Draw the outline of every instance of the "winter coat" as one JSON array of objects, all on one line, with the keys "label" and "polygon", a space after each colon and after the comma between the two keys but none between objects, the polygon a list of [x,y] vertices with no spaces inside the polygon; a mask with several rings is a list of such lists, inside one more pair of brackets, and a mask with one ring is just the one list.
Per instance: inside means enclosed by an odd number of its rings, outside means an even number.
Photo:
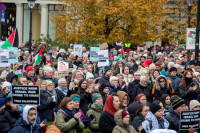
[{"label": "winter coat", "polygon": [[148,112],[148,113],[145,118],[145,121],[142,122],[142,126],[146,132],[146,133],[150,133],[152,131],[156,129],[168,129],[169,125],[168,121],[163,117],[162,119],[162,117],[159,119],[156,118],[152,113],[153,112]]},{"label": "winter coat", "polygon": [[141,126],[143,121],[146,119],[142,116],[141,112],[139,115],[135,117],[131,124],[138,133],[138,129],[140,125]]},{"label": "winter coat", "polygon": [[59,106],[61,102],[65,96],[61,91],[56,88],[55,90],[57,95],[57,100],[55,101],[57,101],[55,110],[53,111],[57,112],[59,108]]},{"label": "winter coat", "polygon": [[115,93],[116,93],[120,90],[121,90],[120,86],[118,84],[117,89],[114,85],[110,84],[110,94]]},{"label": "winter coat", "polygon": [[77,118],[71,118],[67,123],[64,119],[64,117],[67,117],[64,115],[68,115],[67,114],[63,115],[63,113],[59,113],[58,115],[57,113],[56,120],[56,125],[59,129],[65,133],[75,133],[77,128],[80,132],[81,131],[84,129],[84,125],[81,120],[75,119]]},{"label": "winter coat", "polygon": [[177,82],[181,80],[178,76],[174,77],[170,75],[167,77],[167,78],[171,80],[173,88],[174,90],[176,87]]},{"label": "winter coat", "polygon": [[82,113],[86,114],[88,110],[88,105],[92,102],[91,93],[88,93],[82,90],[80,93],[80,109],[84,112]]},{"label": "winter coat", "polygon": [[24,118],[20,118],[16,123],[14,128],[12,129],[10,133],[40,133],[41,128],[39,124],[35,123],[33,127],[32,127],[24,120],[22,119]]},{"label": "winter coat", "polygon": [[101,84],[104,83],[108,85],[109,86],[110,86],[109,77],[107,77],[104,75],[97,81]]},{"label": "winter coat", "polygon": [[101,116],[99,122],[100,133],[111,133],[116,125],[115,121],[114,120],[114,116],[109,113],[105,111],[104,111]]},{"label": "winter coat", "polygon": [[128,93],[130,98],[130,102],[131,104],[134,100],[134,96],[132,94],[134,93],[132,93],[135,88],[136,90],[135,86],[139,84],[140,80],[135,80],[131,82],[128,84]]},{"label": "winter coat", "polygon": [[82,62],[77,62],[76,60],[72,63],[77,66],[77,67],[82,65]]},{"label": "winter coat", "polygon": [[166,118],[166,119],[169,123],[169,129],[171,129],[177,131],[179,133],[185,133],[186,132],[187,133],[189,131],[180,131],[179,128],[180,121],[180,117],[177,113],[172,110],[171,111],[170,109],[169,114],[167,114],[165,118]]},{"label": "winter coat", "polygon": [[87,116],[93,115],[94,117],[94,119],[90,122],[90,126],[89,127],[91,132],[94,133],[99,133],[100,132],[99,129],[99,120],[103,110],[103,105],[102,107],[98,106],[97,105],[93,103],[94,104],[90,104],[89,107],[89,111],[87,112]]},{"label": "winter coat", "polygon": [[122,111],[124,110],[120,110],[116,112],[114,118],[116,125],[112,132],[113,133],[137,133],[135,129],[134,129],[132,125],[125,125],[122,120]]},{"label": "winter coat", "polygon": [[[152,92],[152,96],[153,94],[156,100],[161,100],[161,96],[164,94],[169,94],[167,95],[172,96],[172,90],[174,92],[169,83],[166,77],[161,75],[156,78],[154,86]],[[160,78],[164,78],[165,82],[166,82],[165,87],[162,88],[159,83]],[[155,90],[153,93],[154,88],[155,86]]]},{"label": "winter coat", "polygon": [[35,82],[35,77],[33,76],[34,77],[29,77],[27,73],[25,72],[24,71],[24,75],[27,79],[28,80],[33,81],[31,82]]},{"label": "winter coat", "polygon": [[55,80],[51,78],[47,78],[45,74],[42,79],[45,80],[49,80],[53,82],[56,88],[58,85],[57,81],[55,81]]},{"label": "winter coat", "polygon": [[134,102],[129,105],[127,110],[130,114],[130,121],[132,122],[136,114],[136,112],[138,108],[141,103],[139,101],[135,101],[137,102]]},{"label": "winter coat", "polygon": [[196,85],[196,84],[197,83],[193,82],[187,87],[186,88],[188,89],[184,90],[183,87],[182,83],[180,83],[179,88],[179,93],[180,97],[184,99],[185,100],[187,105],[188,105],[190,100],[196,100],[200,91],[200,89],[198,85],[197,84],[197,89],[194,91],[192,90],[191,92],[190,89],[189,90],[191,84],[192,84]]},{"label": "winter coat", "polygon": [[0,132],[3,133],[8,133],[10,131],[11,127],[11,121],[12,119],[9,113],[10,112],[8,112],[3,109],[1,110],[0,111],[0,127],[2,127],[4,128],[0,128]]},{"label": "winter coat", "polygon": [[143,93],[146,97],[148,102],[151,102],[153,100],[151,94],[151,87],[152,86],[148,85],[145,87],[143,86],[139,83],[135,88],[137,89],[134,89],[132,93],[134,94],[132,94],[135,99],[137,95],[141,93]]}]

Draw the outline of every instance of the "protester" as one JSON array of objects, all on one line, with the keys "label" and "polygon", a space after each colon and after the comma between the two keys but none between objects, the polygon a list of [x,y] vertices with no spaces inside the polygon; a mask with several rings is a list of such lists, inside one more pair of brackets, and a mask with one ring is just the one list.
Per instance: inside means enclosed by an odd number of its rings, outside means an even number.
[{"label": "protester", "polygon": [[171,100],[170,96],[167,94],[163,94],[161,98],[161,101],[165,110],[171,110],[172,109]]},{"label": "protester", "polygon": [[114,120],[114,116],[115,114],[118,110],[120,106],[120,103],[118,95],[114,94],[110,95],[107,98],[104,106],[104,110],[105,110],[102,114],[100,118],[99,123],[100,133],[111,133],[116,125],[115,121]]},{"label": "protester", "polygon": [[119,96],[120,104],[120,109],[122,109],[127,110],[127,109],[129,102],[129,97],[127,93],[123,91],[118,91],[117,94]]},{"label": "protester", "polygon": [[10,83],[6,81],[4,82],[3,83],[0,90],[0,98],[6,98],[10,92],[10,89],[11,83]]},{"label": "protester", "polygon": [[137,133],[135,129],[134,129],[132,125],[129,125],[130,121],[129,122],[130,118],[128,111],[124,110],[120,110],[116,112],[114,117],[116,125],[112,132],[113,133],[122,133],[126,132],[133,133]]}]

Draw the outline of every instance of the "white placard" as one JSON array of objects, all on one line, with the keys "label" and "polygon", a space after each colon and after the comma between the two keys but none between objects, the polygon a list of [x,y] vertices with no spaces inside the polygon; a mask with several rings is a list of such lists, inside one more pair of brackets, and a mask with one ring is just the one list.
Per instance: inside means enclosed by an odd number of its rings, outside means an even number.
[{"label": "white placard", "polygon": [[195,49],[196,35],[196,28],[187,28],[186,41],[186,49]]},{"label": "white placard", "polygon": [[60,61],[59,60],[57,68],[59,73],[61,74],[68,75],[68,71],[69,67],[68,62],[64,62]]},{"label": "white placard", "polygon": [[0,67],[9,67],[10,65],[10,63],[8,63],[9,59],[9,50],[5,49],[0,49]]},{"label": "white placard", "polygon": [[82,44],[74,44],[74,56],[82,56]]},{"label": "white placard", "polygon": [[109,61],[108,50],[100,50],[98,53],[98,67],[107,66],[109,66]]}]

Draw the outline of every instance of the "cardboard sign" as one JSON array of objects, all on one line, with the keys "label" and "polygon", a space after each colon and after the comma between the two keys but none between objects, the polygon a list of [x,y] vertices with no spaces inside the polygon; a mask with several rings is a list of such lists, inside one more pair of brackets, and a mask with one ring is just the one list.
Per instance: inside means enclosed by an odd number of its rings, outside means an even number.
[{"label": "cardboard sign", "polygon": [[13,85],[12,88],[12,100],[13,104],[29,105],[40,105],[40,93],[39,86],[29,86],[17,85]]},{"label": "cardboard sign", "polygon": [[200,110],[195,110],[193,111],[182,111],[180,114],[180,130],[187,130],[191,127],[193,127],[195,129],[199,129],[200,127]]},{"label": "cardboard sign", "polygon": [[108,50],[100,50],[98,53],[98,67],[107,66],[109,66],[109,61]]},{"label": "cardboard sign", "polygon": [[91,47],[90,50],[90,61],[98,61],[98,53],[100,50],[100,48],[98,47]]},{"label": "cardboard sign", "polygon": [[8,62],[9,60],[9,51],[6,49],[0,49],[0,67],[10,67],[10,63]]},{"label": "cardboard sign", "polygon": [[18,63],[18,49],[15,47],[11,47],[7,50],[9,50],[9,58],[8,62],[13,64]]},{"label": "cardboard sign", "polygon": [[74,44],[74,56],[82,56],[82,45],[80,44]]},{"label": "cardboard sign", "polygon": [[196,28],[187,28],[186,41],[186,49],[195,49],[196,39]]},{"label": "cardboard sign", "polygon": [[108,48],[108,44],[106,43],[102,43],[104,44],[99,44],[99,46],[101,50],[106,50],[104,49]]},{"label": "cardboard sign", "polygon": [[69,67],[68,62],[58,62],[58,67],[57,65],[58,71],[59,73],[64,75],[68,75],[68,69]]}]

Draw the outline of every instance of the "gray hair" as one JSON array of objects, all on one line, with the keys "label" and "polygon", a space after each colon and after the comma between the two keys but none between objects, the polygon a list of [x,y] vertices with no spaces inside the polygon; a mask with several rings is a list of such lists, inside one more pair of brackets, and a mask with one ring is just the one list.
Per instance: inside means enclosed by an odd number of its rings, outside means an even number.
[{"label": "gray hair", "polygon": [[117,80],[119,79],[115,76],[112,76],[109,81],[112,82],[113,80]]},{"label": "gray hair", "polygon": [[44,70],[44,72],[52,71],[54,70],[50,67],[45,67]]},{"label": "gray hair", "polygon": [[177,64],[175,64],[174,67],[179,68],[177,67],[181,67],[181,65]]},{"label": "gray hair", "polygon": [[145,79],[149,79],[145,76],[141,76],[140,79],[140,81],[144,81]]},{"label": "gray hair", "polygon": [[172,65],[174,66],[175,63],[173,62],[169,62],[168,65],[168,67]]},{"label": "gray hair", "polygon": [[65,78],[60,78],[58,81],[58,85],[62,83],[60,82],[67,82]]}]

